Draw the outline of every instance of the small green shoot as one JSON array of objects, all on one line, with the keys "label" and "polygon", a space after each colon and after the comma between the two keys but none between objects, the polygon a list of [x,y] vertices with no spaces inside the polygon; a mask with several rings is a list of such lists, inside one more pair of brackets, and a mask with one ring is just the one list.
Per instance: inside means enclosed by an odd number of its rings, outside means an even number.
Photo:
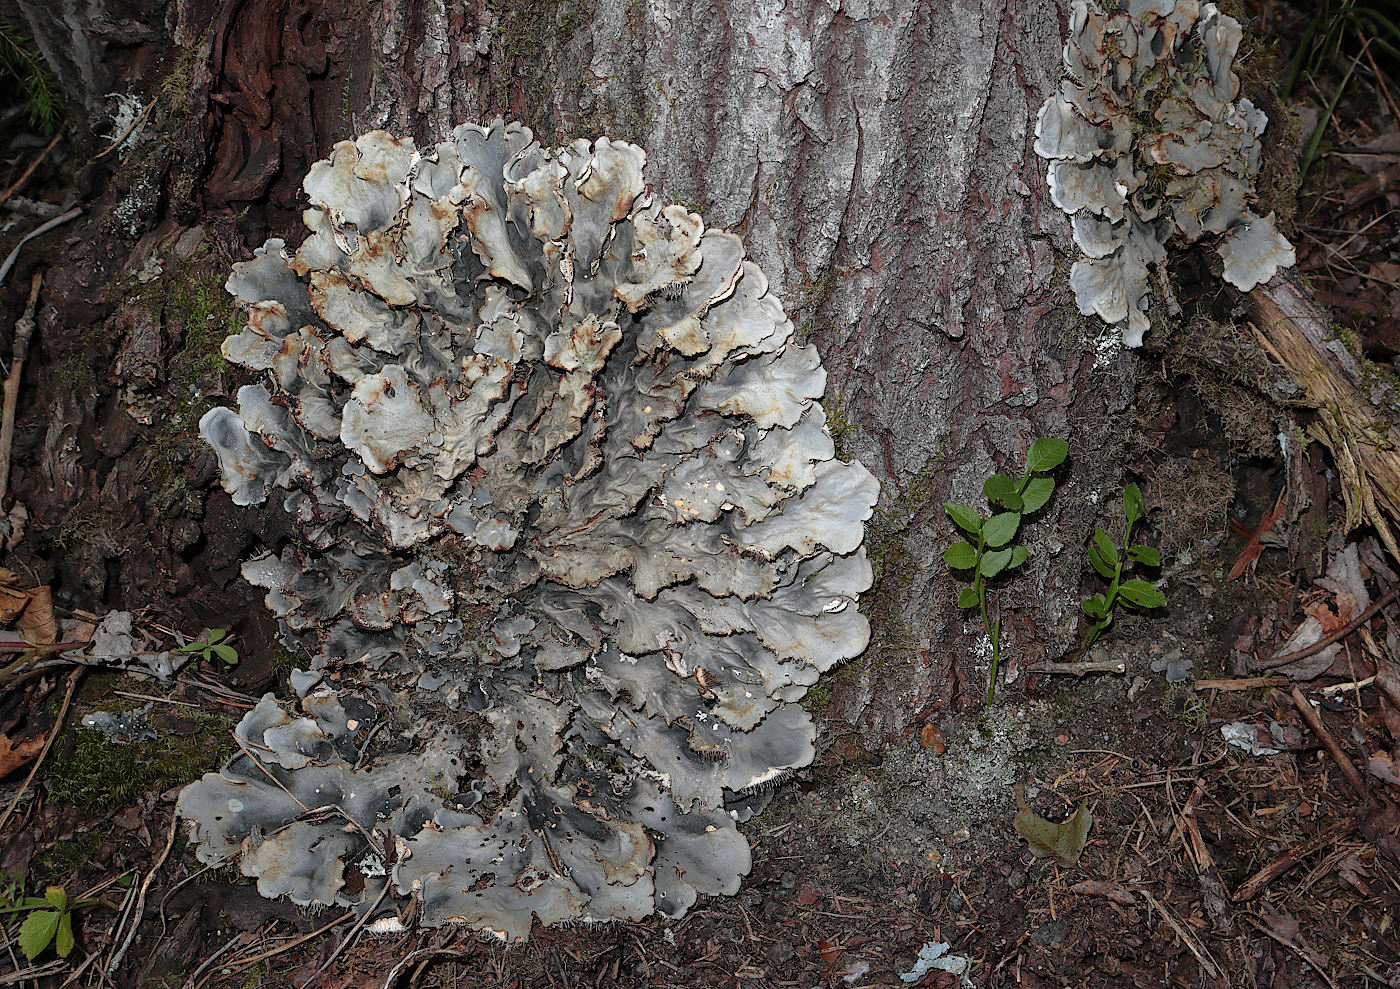
[{"label": "small green shoot", "polygon": [[1143,579],[1123,579],[1124,570],[1132,566],[1157,568],[1161,566],[1160,553],[1155,547],[1131,542],[1134,527],[1146,517],[1146,510],[1143,497],[1136,483],[1128,483],[1123,494],[1125,524],[1121,549],[1108,534],[1096,525],[1088,553],[1090,562],[1098,574],[1110,583],[1107,592],[1096,593],[1082,602],[1082,610],[1093,623],[1079,651],[1081,656],[1112,623],[1115,611],[1119,604],[1138,609],[1160,608],[1166,605],[1165,594],[1153,584]]},{"label": "small green shoot", "polygon": [[226,642],[230,629],[219,628],[210,630],[206,640],[195,640],[178,647],[174,651],[179,653],[197,655],[206,662],[216,657],[230,668],[239,662],[238,652]]},{"label": "small green shoot", "polygon": [[66,958],[74,947],[73,912],[97,904],[99,900],[92,898],[81,898],[69,901],[63,887],[48,886],[43,897],[19,896],[13,887],[6,890],[7,895],[0,899],[0,915],[24,912],[28,912],[20,927],[18,941],[22,952],[27,959],[33,960],[52,944],[58,956]]},{"label": "small green shoot", "polygon": [[1037,511],[1047,503],[1054,491],[1055,481],[1047,474],[1065,461],[1069,443],[1059,438],[1041,438],[1031,444],[1024,473],[1018,481],[999,473],[987,478],[982,491],[994,510],[988,519],[972,507],[951,502],[944,505],[952,521],[970,538],[953,543],[944,553],[944,561],[952,570],[971,571],[973,585],[963,589],[957,599],[958,608],[979,608],[983,626],[991,642],[992,660],[987,693],[987,703],[992,704],[1001,654],[1000,617],[990,618],[987,600],[987,582],[1026,563],[1029,551],[1015,540],[1024,517]]}]

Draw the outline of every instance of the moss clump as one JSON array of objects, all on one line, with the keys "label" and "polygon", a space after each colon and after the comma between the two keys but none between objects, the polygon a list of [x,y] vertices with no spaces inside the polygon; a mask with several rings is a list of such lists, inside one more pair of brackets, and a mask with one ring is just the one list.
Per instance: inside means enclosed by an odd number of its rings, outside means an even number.
[{"label": "moss clump", "polygon": [[155,740],[124,745],[113,743],[100,731],[79,726],[64,733],[55,746],[56,755],[48,761],[44,783],[51,798],[67,800],[89,810],[112,810],[128,804],[147,792],[164,790],[195,779],[233,755],[233,717],[199,714],[200,730],[195,736],[185,738],[166,733]]}]

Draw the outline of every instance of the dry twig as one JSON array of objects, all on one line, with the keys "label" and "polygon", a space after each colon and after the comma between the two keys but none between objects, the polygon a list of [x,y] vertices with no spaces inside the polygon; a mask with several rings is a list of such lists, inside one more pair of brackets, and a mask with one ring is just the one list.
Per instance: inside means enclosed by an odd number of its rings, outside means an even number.
[{"label": "dry twig", "polygon": [[1342,750],[1334,737],[1326,727],[1317,711],[1295,685],[1292,692],[1293,703],[1338,766],[1358,797],[1365,798],[1366,788],[1359,771]]}]

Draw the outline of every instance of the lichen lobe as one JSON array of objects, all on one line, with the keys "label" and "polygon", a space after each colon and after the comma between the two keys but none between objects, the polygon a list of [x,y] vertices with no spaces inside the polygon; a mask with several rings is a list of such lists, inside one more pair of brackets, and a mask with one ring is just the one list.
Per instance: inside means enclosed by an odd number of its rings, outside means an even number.
[{"label": "lichen lobe", "polygon": [[1261,218],[1250,210],[1260,166],[1260,138],[1268,121],[1264,113],[1239,94],[1240,83],[1233,67],[1242,35],[1240,24],[1212,4],[1186,0],[1135,0],[1106,14],[1091,0],[1074,0],[1064,55],[1066,73],[1056,93],[1043,104],[1037,120],[1035,150],[1048,161],[1047,180],[1053,202],[1073,219],[1073,236],[1085,256],[1072,267],[1071,283],[1080,311],[1118,327],[1127,346],[1140,346],[1151,321],[1148,315],[1149,275],[1166,267],[1166,245],[1213,241],[1224,263],[1223,278],[1246,292],[1295,262],[1294,249],[1275,227],[1273,214]]},{"label": "lichen lobe", "polygon": [[299,542],[243,566],[312,668],[297,675],[300,711],[268,695],[238,726],[239,757],[182,792],[179,804],[202,862],[239,861],[265,895],[409,913],[425,924],[464,923],[514,942],[533,924],[683,915],[699,894],[732,894],[750,865],[748,843],[734,826],[762,806],[767,787],[813,759],[813,723],[796,703],[824,670],[863,651],[870,631],[855,602],[872,577],[861,543],[878,485],[861,464],[837,462],[820,403],[826,379],[814,349],[796,344],[781,305],[735,235],[705,228],[698,214],[651,202],[641,148],[605,139],[546,150],[520,124],[464,125],[432,149],[378,131],[340,145],[306,177],[308,237],[295,253],[273,239],[228,279],[249,323],[223,345],[228,359],[265,375],[200,423],[236,504],[259,505],[274,494],[301,527]]}]

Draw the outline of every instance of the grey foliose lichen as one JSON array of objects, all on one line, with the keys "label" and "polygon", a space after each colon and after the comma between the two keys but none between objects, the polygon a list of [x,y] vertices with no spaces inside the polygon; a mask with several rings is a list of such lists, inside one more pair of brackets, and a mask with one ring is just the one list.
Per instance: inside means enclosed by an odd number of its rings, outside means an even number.
[{"label": "grey foliose lichen", "polygon": [[764,804],[772,784],[813,759],[814,724],[797,703],[824,670],[863,651],[870,631],[855,602],[872,577],[861,543],[879,486],[864,466],[837,461],[821,404],[826,374],[734,234],[709,228],[682,206],[655,206],[643,181],[644,151],[606,138],[547,150],[522,125],[463,126],[428,150],[378,131],[340,145],[306,177],[308,237],[296,252],[272,239],[227,282],[250,322],[222,346],[227,359],[266,376],[200,422],[235,503],[256,506],[275,493],[301,528],[298,542],[243,566],[309,667],[292,674],[301,709],[266,696],[238,726],[239,757],[184,790],[178,802],[202,862],[238,861],[265,895],[376,911],[375,929],[460,922],[514,941],[541,923],[682,915],[700,894],[733,894],[750,866],[749,846],[735,826]]},{"label": "grey foliose lichen", "polygon": [[1064,57],[1067,71],[1058,91],[1040,108],[1034,149],[1048,161],[1048,182],[1053,202],[1072,217],[1074,238],[1086,257],[1073,265],[1071,282],[1080,311],[1120,327],[1125,345],[1138,347],[1151,323],[1147,315],[1150,272],[1164,275],[1167,243],[1189,244],[1213,234],[1224,263],[1224,279],[1246,292],[1295,262],[1293,247],[1275,228],[1273,215],[1258,217],[1250,209],[1260,165],[1260,141],[1268,118],[1247,99],[1239,98],[1239,79],[1232,69],[1242,34],[1239,23],[1212,4],[1188,0],[1128,0],[1124,7],[1105,14],[1096,3],[1074,0]]}]

